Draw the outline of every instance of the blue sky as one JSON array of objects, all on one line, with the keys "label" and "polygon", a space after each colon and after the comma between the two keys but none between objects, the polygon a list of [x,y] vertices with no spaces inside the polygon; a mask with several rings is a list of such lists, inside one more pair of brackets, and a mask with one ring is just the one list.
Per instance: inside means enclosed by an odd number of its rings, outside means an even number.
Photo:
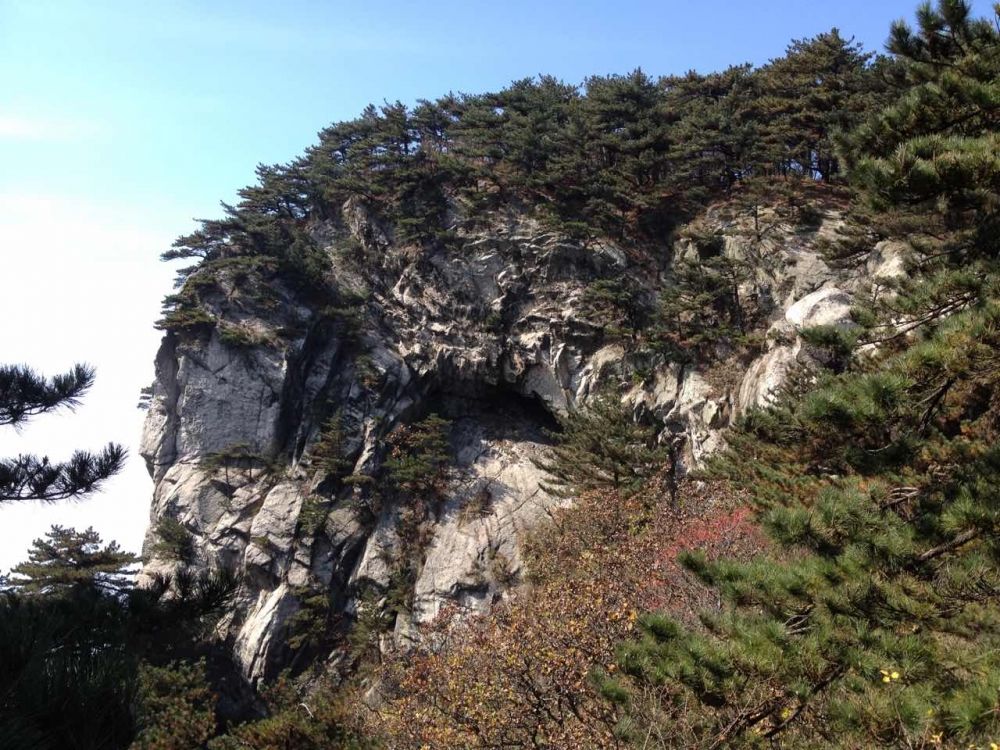
[{"label": "blue sky", "polygon": [[38,130],[31,140],[0,138],[0,187],[47,193],[86,194],[90,200],[137,203],[137,212],[152,209],[176,222],[214,211],[217,202],[251,179],[254,163],[285,161],[299,153],[326,123],[356,115],[369,101],[429,99],[449,91],[478,91],[499,87],[516,78],[547,72],[574,83],[591,74],[624,73],[638,66],[654,74],[716,69],[743,61],[762,62],[781,53],[789,39],[812,35],[836,25],[872,49],[881,48],[891,19],[912,15],[916,0],[842,0],[838,2],[700,0],[544,2],[338,2],[168,2],[0,0],[0,115]]},{"label": "blue sky", "polygon": [[[111,438],[134,446],[141,416],[134,407],[139,388],[150,381],[157,334],[152,328],[161,297],[170,288],[170,270],[156,260],[174,236],[191,230],[193,217],[216,216],[219,200],[232,200],[237,189],[251,180],[255,164],[287,161],[302,151],[326,123],[355,116],[369,102],[433,98],[449,91],[484,91],[542,72],[576,83],[593,74],[625,73],[639,66],[653,75],[711,70],[746,61],[760,63],[780,54],[791,39],[811,36],[835,26],[873,50],[881,50],[892,19],[912,16],[916,0],[843,0],[839,2],[702,0],[534,1],[354,2],[295,0],[283,2],[0,0],[0,269],[9,282],[0,298],[0,361],[27,361],[51,373],[83,358],[98,365],[99,383],[77,415],[45,417],[19,434],[0,434],[0,456],[30,449],[61,456],[75,446],[94,447]],[[138,459],[102,496],[73,506],[0,508],[0,572],[23,557],[22,550],[52,522],[94,527],[136,549],[147,515],[150,484]],[[980,0],[975,9],[985,14],[990,3]]]}]

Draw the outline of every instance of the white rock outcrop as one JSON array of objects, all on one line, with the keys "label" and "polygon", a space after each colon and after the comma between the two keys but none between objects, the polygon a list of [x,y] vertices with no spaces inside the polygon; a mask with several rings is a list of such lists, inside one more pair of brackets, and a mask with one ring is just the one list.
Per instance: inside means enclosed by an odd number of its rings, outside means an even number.
[{"label": "white rock outcrop", "polygon": [[[490,226],[467,233],[456,246],[421,255],[400,246],[356,205],[344,206],[345,223],[366,253],[364,264],[351,263],[331,244],[330,255],[337,284],[366,296],[356,328],[320,315],[279,279],[270,280],[266,305],[235,284],[220,290],[211,312],[219,321],[233,321],[256,333],[259,343],[244,345],[223,339],[218,328],[203,337],[167,333],[157,358],[157,375],[141,448],[154,481],[151,527],[147,536],[145,573],[224,567],[243,573],[234,608],[224,622],[224,633],[243,672],[251,682],[273,674],[289,662],[288,622],[301,607],[302,591],[327,591],[332,608],[348,616],[357,611],[365,588],[391,586],[400,509],[388,505],[366,519],[357,512],[357,489],[344,488],[332,497],[308,454],[327,415],[340,412],[355,475],[374,474],[386,454],[386,437],[397,427],[434,410],[452,420],[450,482],[412,587],[410,613],[397,616],[394,638],[403,644],[447,607],[481,612],[523,577],[523,534],[565,501],[546,493],[536,460],[543,454],[554,415],[583,407],[609,383],[622,388],[637,417],[656,421],[668,439],[682,443],[682,468],[694,466],[720,445],[734,414],[769,401],[799,357],[803,345],[796,332],[812,325],[850,325],[851,297],[807,237],[792,231],[771,234],[765,249],[768,261],[752,292],[770,303],[777,336],[734,385],[713,384],[698,368],[671,363],[626,337],[609,336],[587,308],[584,291],[597,278],[629,277],[650,302],[671,269],[639,265],[624,249],[609,244],[590,246],[562,237],[523,217],[496,218]],[[157,543],[157,525],[164,517],[178,520],[191,535],[193,554],[185,562],[167,558]],[[895,257],[884,247],[876,268],[895,274]],[[727,253],[749,253],[742,234],[727,240]],[[319,499],[327,504],[318,523],[304,523]],[[219,464],[219,454],[238,456]]]}]

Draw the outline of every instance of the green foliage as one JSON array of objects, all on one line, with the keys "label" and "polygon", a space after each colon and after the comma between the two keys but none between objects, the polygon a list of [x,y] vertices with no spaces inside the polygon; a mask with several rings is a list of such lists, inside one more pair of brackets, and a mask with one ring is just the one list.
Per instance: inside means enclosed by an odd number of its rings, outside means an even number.
[{"label": "green foliage", "polygon": [[[158,326],[184,338],[213,332],[228,346],[257,346],[263,341],[225,316],[271,309],[288,287],[322,311],[316,323],[354,340],[364,311],[334,288],[323,243],[345,248],[361,266],[374,260],[385,239],[414,253],[435,252],[494,209],[520,207],[585,245],[612,236],[628,251],[659,243],[708,204],[724,198],[746,229],[748,258],[732,259],[713,237],[699,238],[699,258],[677,263],[655,316],[654,339],[673,360],[698,361],[753,346],[765,314],[751,292],[761,258],[753,256],[773,227],[793,217],[803,231],[815,230],[824,214],[798,198],[814,182],[837,182],[845,168],[870,201],[871,222],[838,252],[855,261],[875,236],[906,235],[918,256],[911,275],[858,312],[859,330],[809,329],[800,334],[832,369],[770,411],[746,414],[706,476],[750,491],[773,546],[742,563],[688,552],[680,557],[691,576],[717,589],[722,608],[681,624],[662,614],[641,619],[641,638],[621,648],[619,679],[609,664],[598,680],[600,690],[624,715],[619,735],[644,743],[663,734],[692,746],[912,746],[987,742],[998,729],[1000,457],[997,453],[998,293],[998,31],[955,0],[919,10],[919,31],[893,27],[890,59],[873,59],[835,30],[793,44],[765,66],[655,79],[640,70],[569,85],[550,77],[520,80],[499,91],[377,107],[322,131],[317,145],[289,165],[257,167],[258,182],[163,256],[192,259]],[[213,702],[201,664],[165,662],[224,599],[233,582],[181,572],[130,593],[118,577],[127,556],[75,532],[53,529],[53,542],[39,544],[13,584],[40,596],[4,596],[0,609],[0,741],[30,747],[123,747],[135,734],[135,708],[143,723],[138,748],[201,746],[214,730]],[[448,423],[435,415],[389,435],[387,460],[376,477],[352,477],[342,419],[337,414],[324,425],[311,452],[316,465],[378,507],[398,508],[401,548],[388,589],[362,591],[348,646],[356,659],[374,653],[379,637],[412,602],[412,589],[449,474]],[[671,472],[672,451],[611,396],[566,417],[543,466],[557,494],[592,492],[628,503],[653,476]],[[239,726],[209,743],[213,749],[359,747],[332,692],[306,698],[279,680],[265,719]],[[92,489],[119,467],[125,452],[112,448],[55,467],[41,460],[0,464],[0,499],[72,497]],[[49,384],[31,373],[0,369],[0,425],[73,400],[89,383],[86,371]],[[650,311],[626,278],[592,283],[580,302],[611,336],[644,335]],[[333,624],[329,593],[302,588],[287,642],[301,655],[327,646]],[[202,463],[231,487],[274,463],[245,446],[230,446]],[[193,537],[177,519],[165,518],[155,528],[154,553],[184,562],[193,556]],[[316,534],[330,509],[327,500],[311,496],[303,503],[298,529]],[[353,363],[358,380],[375,392],[382,378],[370,357],[360,353]],[[513,684],[552,689],[545,655]],[[511,562],[498,553],[488,561],[493,579],[513,582]],[[575,604],[552,622],[552,633],[576,633]],[[852,361],[855,344],[880,344],[871,360]],[[588,638],[608,644],[608,619],[597,619]],[[565,685],[580,683],[578,656],[560,675]],[[520,665],[524,643],[514,639],[508,670]],[[553,723],[584,719],[574,702]],[[631,621],[623,597],[614,622]],[[543,742],[537,720],[525,736]],[[104,579],[118,596],[100,596]],[[160,664],[139,670],[142,655]],[[771,211],[778,191],[787,206]]]},{"label": "green foliage", "polygon": [[220,322],[217,327],[219,339],[223,344],[233,348],[251,348],[258,347],[268,342],[270,338],[266,333],[262,334],[244,325]]},{"label": "green foliage", "polygon": [[217,321],[215,317],[194,302],[175,295],[164,299],[164,316],[154,325],[158,329],[196,336],[207,334],[216,327]]},{"label": "green foliage", "polygon": [[106,595],[100,586],[47,587],[26,596],[9,592],[0,594],[0,747],[51,750],[128,747],[136,735],[136,706],[144,713],[140,697],[140,662],[145,661],[154,666],[204,648],[205,638],[233,593],[235,583],[229,575],[206,573],[200,576],[180,574],[173,580],[155,579],[144,589],[117,589]]},{"label": "green foliage", "polygon": [[346,476],[354,467],[354,463],[348,455],[348,437],[344,424],[343,412],[338,411],[323,424],[318,440],[311,449],[311,455],[318,468],[326,472],[339,480]]},{"label": "green foliage", "polygon": [[364,320],[364,308],[357,306],[327,306],[319,313],[322,317],[335,323],[339,326],[341,334],[346,340],[353,342],[357,340],[361,332]]},{"label": "green foliage", "polygon": [[401,586],[398,575],[396,580],[390,584],[388,592],[383,592],[374,586],[367,586],[357,593],[355,617],[347,637],[349,652],[352,658],[356,660],[371,659],[379,653],[379,638],[392,629],[397,614],[406,611],[405,599],[412,590],[406,586]]},{"label": "green foliage", "polygon": [[[833,181],[841,170],[831,142],[834,131],[849,129],[885,100],[883,78],[858,46],[835,31],[792,43],[784,56],[759,69],[740,65],[720,73],[656,79],[638,69],[626,75],[593,76],[577,87],[548,76],[520,80],[495,93],[450,95],[409,108],[399,102],[367,107],[358,118],[334,124],[320,132],[319,143],[290,164],[257,167],[258,183],[241,191],[239,204],[227,206],[222,219],[204,221],[197,231],[176,241],[164,259],[193,258],[203,267],[226,260],[261,257],[273,260],[280,276],[307,292],[330,291],[326,256],[309,231],[313,221],[342,218],[343,210],[359,211],[396,243],[431,250],[452,242],[456,215],[469,223],[503,205],[533,206],[538,216],[559,231],[587,242],[599,236],[640,243],[657,241],[707,203],[749,177],[776,175]],[[180,272],[189,282],[161,325],[174,330],[197,330],[210,324],[191,293],[198,265]],[[343,246],[360,241],[344,230],[336,241]],[[362,255],[375,247],[371,237],[361,237]]]},{"label": "green foliage", "polygon": [[348,637],[352,655],[358,659],[369,656],[377,647],[378,636],[390,628],[398,613],[408,611],[412,605],[413,589],[423,562],[424,554],[433,534],[433,523],[437,517],[447,482],[451,456],[449,441],[450,422],[432,413],[420,421],[398,427],[387,439],[389,454],[382,466],[382,473],[373,484],[364,477],[349,477],[368,498],[360,509],[365,515],[362,520],[371,522],[377,509],[385,502],[392,502],[398,507],[397,526],[399,550],[384,560],[391,570],[391,580],[386,588],[366,585],[354,594],[359,606]]},{"label": "green foliage", "polygon": [[163,516],[157,522],[155,528],[156,541],[153,545],[152,550],[153,554],[164,559],[187,563],[191,561],[194,551],[193,536],[184,524],[174,518],[167,516]]},{"label": "green foliage", "polygon": [[[730,439],[730,449],[712,465],[712,475],[751,489],[761,512],[760,521],[779,548],[748,562],[708,562],[694,553],[682,561],[733,605],[719,615],[706,616],[704,631],[685,630],[660,616],[644,620],[644,639],[623,649],[620,666],[641,684],[659,685],[670,702],[691,694],[699,707],[684,715],[701,737],[724,736],[731,744],[751,743],[754,735],[780,736],[792,745],[814,742],[817,736],[850,737],[860,746],[893,746],[926,741],[936,733],[967,744],[996,736],[997,689],[985,699],[982,685],[1000,685],[1000,663],[989,656],[1000,641],[1000,580],[997,576],[1000,460],[996,447],[996,406],[982,397],[997,387],[1000,308],[954,318],[926,341],[882,362],[874,373],[829,376],[817,390],[771,414],[751,415]],[[648,722],[648,705],[635,709]]]},{"label": "green foliage", "polygon": [[838,372],[843,370],[847,365],[856,347],[861,333],[859,329],[840,326],[816,326],[803,329],[797,332],[801,338],[818,352],[827,368]]},{"label": "green foliage", "polygon": [[331,505],[329,500],[315,495],[309,495],[303,501],[299,514],[297,527],[299,531],[307,536],[314,536],[322,530],[330,512]]},{"label": "green foliage", "polygon": [[638,742],[668,726],[683,726],[692,746],[885,747],[988,747],[1000,730],[1000,534],[1000,433],[1000,306],[994,267],[996,210],[1000,206],[995,115],[1000,33],[994,24],[972,20],[966,2],[945,0],[918,10],[919,32],[897,24],[889,43],[906,93],[847,139],[847,163],[877,210],[888,212],[883,224],[919,228],[911,238],[921,260],[896,293],[874,301],[863,322],[882,347],[868,359],[847,366],[858,330],[810,329],[801,335],[841,364],[772,410],[748,413],[728,438],[728,449],[711,462],[706,477],[750,490],[772,548],[749,561],[710,560],[695,551],[680,556],[683,564],[703,582],[716,588],[726,607],[703,615],[700,627],[684,627],[665,614],[645,617],[640,638],[622,647],[619,663],[626,676],[604,691],[626,710],[621,732]]},{"label": "green foliage", "polygon": [[323,686],[304,696],[285,674],[263,692],[268,714],[265,718],[230,728],[226,734],[210,741],[208,745],[209,750],[328,750],[362,750],[376,746],[354,730],[347,718],[349,714],[344,705],[344,697],[333,688]]},{"label": "green foliage", "polygon": [[100,535],[90,527],[83,532],[53,524],[45,539],[36,539],[29,551],[28,560],[12,568],[7,584],[9,589],[21,594],[48,595],[71,592],[81,589],[90,589],[108,594],[120,594],[130,587],[139,557],[122,550],[114,541],[102,547]]},{"label": "green foliage", "polygon": [[792,41],[783,57],[772,61],[759,72],[757,85],[759,96],[746,113],[759,127],[759,149],[771,159],[782,173],[800,173],[828,179],[840,171],[832,136],[858,125],[878,102],[879,82],[867,67],[872,55],[863,52],[861,46],[841,37],[837,28],[810,39]]},{"label": "green foliage", "polygon": [[63,407],[71,409],[80,403],[80,399],[93,384],[95,377],[95,370],[87,365],[77,363],[72,370],[47,379],[25,365],[0,365],[0,425],[18,426],[31,417]]},{"label": "green foliage", "polygon": [[588,316],[600,325],[609,336],[635,335],[642,328],[645,321],[647,310],[637,291],[621,278],[597,279],[585,288],[580,301]]},{"label": "green foliage", "polygon": [[376,390],[380,387],[382,380],[382,375],[376,367],[374,361],[370,355],[366,354],[361,354],[354,358],[354,366],[357,381],[366,388],[372,391]]},{"label": "green foliage", "polygon": [[292,592],[299,598],[300,608],[288,619],[288,633],[286,641],[290,648],[297,651],[312,651],[330,640],[332,610],[329,592],[314,589],[308,586],[295,588]]},{"label": "green foliage", "polygon": [[221,471],[226,485],[233,486],[239,479],[244,478],[248,481],[253,481],[255,468],[262,473],[278,474],[282,468],[280,462],[277,458],[267,456],[256,451],[247,443],[238,443],[227,446],[224,450],[205,455],[200,462],[201,469],[216,475]]},{"label": "green foliage", "polygon": [[[124,466],[127,452],[121,445],[110,443],[97,454],[78,450],[66,462],[51,462],[48,458],[25,454],[9,459],[0,459],[0,502],[32,500],[51,501],[80,497],[97,490]],[[0,425],[18,427],[31,417],[63,407],[72,409],[94,382],[93,367],[78,364],[69,372],[47,379],[24,365],[0,365]]]},{"label": "green foliage", "polygon": [[932,203],[942,199],[952,208],[968,208],[990,203],[997,189],[997,137],[995,117],[998,88],[997,30],[987,19],[971,20],[967,3],[947,1],[934,10],[929,7],[919,15],[920,28],[917,34],[903,24],[894,25],[888,48],[905,62],[906,91],[897,103],[871,119],[847,139],[856,180],[882,205]]},{"label": "green foliage", "polygon": [[564,496],[571,496],[590,490],[613,490],[628,493],[635,491],[654,475],[662,471],[663,465],[671,460],[671,450],[657,443],[658,429],[654,426],[637,423],[628,408],[612,395],[604,394],[590,402],[585,410],[571,412],[560,420],[560,430],[550,434],[556,443],[545,458],[535,463],[550,476],[550,483],[544,487],[547,491]]},{"label": "green foliage", "polygon": [[390,439],[390,455],[384,463],[386,478],[390,486],[415,498],[431,499],[439,493],[446,478],[446,471],[450,461],[450,452],[448,442],[449,421],[433,414],[416,423],[401,427]]},{"label": "green foliage", "polygon": [[136,692],[136,655],[127,650],[128,615],[116,599],[78,590],[71,595],[22,597],[0,593],[0,746],[12,750],[63,750],[67,748],[126,748],[133,735],[132,707]]},{"label": "green foliage", "polygon": [[215,704],[216,698],[208,684],[205,673],[205,664],[203,660],[194,663],[174,662],[162,667],[144,665],[139,669],[138,722],[139,730],[136,739],[130,747],[134,750],[187,750],[203,746],[216,732]]},{"label": "green foliage", "polygon": [[719,357],[719,345],[733,346],[740,343],[759,321],[758,311],[754,300],[744,299],[740,290],[752,277],[752,268],[748,263],[717,254],[694,260],[683,260],[675,264],[671,281],[661,294],[653,331],[654,345],[674,361],[685,362],[697,361],[703,363]]},{"label": "green foliage", "polygon": [[875,210],[890,216],[894,224],[904,226],[920,257],[910,277],[899,284],[898,293],[872,334],[872,340],[896,342],[898,337],[992,296],[996,291],[999,217],[997,196],[1000,191],[1000,144],[996,116],[1000,92],[1000,32],[988,19],[973,19],[968,3],[950,0],[920,9],[916,33],[903,23],[894,25],[888,46],[902,64],[898,76],[903,86],[896,101],[842,140],[853,178]]},{"label": "green foliage", "polygon": [[171,331],[183,338],[204,338],[215,330],[223,343],[236,348],[254,346],[271,342],[281,331],[256,330],[249,322],[235,323],[226,321],[228,313],[259,315],[271,312],[280,304],[281,298],[275,290],[274,281],[282,277],[282,266],[278,259],[267,255],[229,255],[204,259],[198,266],[183,270],[181,277],[181,290],[163,299],[163,318],[155,324],[159,329]]}]

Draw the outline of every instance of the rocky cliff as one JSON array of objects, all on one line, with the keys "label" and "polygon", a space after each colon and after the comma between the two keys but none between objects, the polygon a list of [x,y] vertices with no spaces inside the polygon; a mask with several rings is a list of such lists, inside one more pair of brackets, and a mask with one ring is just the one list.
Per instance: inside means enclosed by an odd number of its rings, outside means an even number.
[{"label": "rocky cliff", "polygon": [[715,368],[672,362],[641,335],[625,332],[589,301],[588,289],[601,280],[626,279],[635,298],[648,307],[672,278],[672,265],[698,250],[682,232],[654,252],[641,252],[609,241],[581,241],[562,236],[521,212],[497,213],[455,233],[456,240],[428,253],[398,242],[356,203],[347,202],[336,222],[317,221],[309,228],[313,239],[326,249],[334,284],[356,301],[351,310],[325,309],[279,276],[233,268],[217,270],[201,299],[215,326],[197,335],[168,331],[157,356],[154,392],[141,448],[155,485],[145,575],[221,567],[243,573],[235,605],[220,627],[245,675],[253,682],[274,674],[295,656],[288,642],[290,624],[311,591],[327,596],[331,627],[347,629],[362,607],[386,607],[385,596],[362,599],[362,592],[389,591],[399,547],[400,507],[364,505],[364,483],[332,485],[311,454],[326,418],[337,412],[344,429],[344,452],[355,476],[373,476],[387,456],[387,438],[399,427],[434,412],[451,421],[447,497],[434,514],[415,580],[408,582],[410,603],[385,636],[403,645],[448,604],[468,612],[482,611],[523,577],[520,542],[562,499],[547,492],[535,461],[543,453],[558,414],[584,407],[604,386],[615,386],[638,419],[656,423],[663,441],[678,446],[678,472],[694,466],[723,439],[723,431],[739,412],[769,399],[796,363],[812,355],[798,332],[813,325],[850,326],[851,295],[880,276],[899,274],[899,247],[874,247],[866,264],[849,272],[829,267],[820,251],[843,221],[832,208],[807,227],[776,218],[765,237],[732,211],[711,210],[699,219],[699,230],[721,238],[724,255],[753,261],[754,274],[739,290],[764,311],[767,336],[751,358],[721,351]]}]

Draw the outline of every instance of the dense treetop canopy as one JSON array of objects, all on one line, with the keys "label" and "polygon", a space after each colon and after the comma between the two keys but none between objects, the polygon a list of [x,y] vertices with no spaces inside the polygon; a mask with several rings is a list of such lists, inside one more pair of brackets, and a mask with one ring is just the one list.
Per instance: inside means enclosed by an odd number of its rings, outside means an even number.
[{"label": "dense treetop canopy", "polygon": [[[877,60],[836,30],[791,43],[785,55],[756,70],[746,64],[713,74],[690,73],[657,79],[638,69],[627,75],[592,77],[577,87],[548,76],[517,81],[497,92],[449,95],[408,107],[399,102],[368,106],[358,119],[333,124],[319,133],[319,142],[290,164],[257,167],[258,184],[242,189],[238,205],[224,205],[224,218],[204,221],[195,233],[179,238],[164,259],[191,258],[210,264],[242,256],[270,257],[287,277],[307,287],[323,286],[326,264],[309,231],[318,221],[339,222],[343,206],[352,200],[383,222],[396,242],[430,248],[449,242],[459,221],[481,219],[494,208],[519,206],[574,237],[608,236],[627,243],[662,242],[670,231],[704,205],[750,177],[802,177],[833,182],[843,177],[834,142],[835,133],[852,128],[885,100],[891,60]],[[207,321],[170,313],[192,305],[192,291],[168,299],[165,327],[177,329]]]}]

